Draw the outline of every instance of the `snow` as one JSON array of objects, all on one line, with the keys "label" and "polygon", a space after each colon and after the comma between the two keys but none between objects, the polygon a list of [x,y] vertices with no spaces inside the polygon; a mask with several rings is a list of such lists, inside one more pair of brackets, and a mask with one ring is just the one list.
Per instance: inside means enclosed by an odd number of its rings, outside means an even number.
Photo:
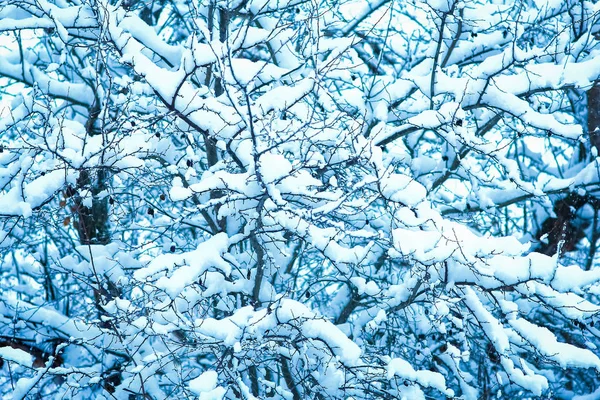
[{"label": "snow", "polygon": [[152,51],[168,60],[172,65],[177,66],[181,60],[182,54],[182,49],[178,46],[173,46],[166,43],[157,35],[151,27],[146,24],[138,17],[132,13],[128,13],[120,22],[120,25],[135,38]]},{"label": "snow", "polygon": [[254,105],[259,113],[259,115],[264,115],[271,111],[282,111],[292,106],[313,91],[315,87],[315,82],[313,78],[309,77],[297,83],[294,87],[281,86],[271,90],[257,99]]},{"label": "snow", "polygon": [[169,271],[173,270],[169,277],[163,276],[156,281],[155,285],[164,290],[173,297],[179,294],[189,285],[198,280],[200,276],[212,267],[216,268],[226,275],[231,274],[231,265],[223,259],[223,255],[227,250],[229,244],[229,240],[225,232],[212,237],[211,239],[199,244],[196,250],[175,255],[173,254],[164,254],[152,260],[146,267],[137,270],[134,274],[135,278],[142,281],[151,278],[165,270]]},{"label": "snow", "polygon": [[229,82],[245,86],[256,80],[256,84],[260,84],[280,79],[287,71],[287,70],[265,62],[254,62],[246,59],[238,58],[232,58],[230,61],[231,65],[231,69],[226,72],[225,79]]},{"label": "snow", "polygon": [[34,359],[32,355],[23,350],[17,348],[9,347],[0,347],[0,358],[5,359],[3,360],[14,362],[29,368],[33,366]]},{"label": "snow", "polygon": [[436,389],[449,396],[453,396],[454,392],[450,389],[447,389],[444,377],[439,373],[423,370],[415,370],[410,363],[405,360],[398,358],[394,358],[387,364],[387,373],[388,379],[398,376],[407,380],[416,382],[425,387],[431,387]]},{"label": "snow", "polygon": [[[416,1],[394,6],[383,0],[354,0],[327,3],[269,0],[131,5],[130,0],[94,7],[57,0],[38,0],[35,7],[18,0],[0,7],[0,82],[7,94],[0,99],[0,262],[0,333],[62,356],[37,369],[25,346],[0,348],[0,356],[10,363],[15,398],[43,396],[46,389],[63,398],[103,398],[110,373],[120,378],[111,395],[211,399],[235,397],[285,399],[314,397],[423,399],[433,397],[478,398],[489,383],[499,397],[598,397],[590,388],[561,389],[566,378],[591,383],[600,369],[598,330],[600,275],[592,238],[600,164],[586,131],[585,94],[600,77],[593,18],[600,8],[590,2],[532,1],[518,8],[496,2]],[[559,255],[542,255],[536,240],[568,193],[577,193],[589,205],[574,205],[572,223],[582,227],[581,240],[562,243]],[[79,203],[93,209],[100,199],[109,200],[109,217],[93,216],[110,227],[110,244],[85,243],[77,227]],[[111,176],[101,188],[82,182],[82,169],[95,178],[100,168]],[[91,107],[97,103],[101,110],[92,135],[89,129]],[[10,396],[13,387],[0,384],[0,395]]]},{"label": "snow", "polygon": [[556,337],[551,331],[546,328],[538,326],[522,318],[509,320],[509,324],[528,342],[532,345],[545,357],[555,362],[563,368],[577,367],[580,368],[594,368],[600,372],[600,359],[590,350],[584,349],[565,343],[558,342]]},{"label": "snow", "polygon": [[585,292],[590,285],[600,282],[600,269],[596,269],[589,271],[585,271],[578,265],[573,265],[569,266],[561,266],[557,268],[551,283],[552,287],[562,292],[566,292],[570,291],[579,294],[585,293]]},{"label": "snow", "polygon": [[271,11],[276,10],[287,7],[287,6],[297,4],[299,0],[251,0],[246,3],[244,8],[254,15],[261,13],[267,13]]},{"label": "snow", "polygon": [[5,194],[0,194],[0,215],[6,215],[30,217],[33,210],[53,198],[55,193],[64,186],[66,177],[64,171],[56,170],[39,177],[25,184],[23,188],[19,187],[14,187]]},{"label": "snow", "polygon": [[212,370],[204,372],[199,376],[189,382],[190,389],[194,394],[198,395],[200,400],[221,400],[226,393],[226,389],[222,387],[217,387],[218,373]]},{"label": "snow", "polygon": [[305,322],[302,326],[302,332],[309,338],[321,339],[331,347],[335,355],[339,358],[341,362],[349,366],[356,365],[359,361],[360,356],[362,351],[358,345],[349,339],[329,321],[321,320],[313,320]]},{"label": "snow", "polygon": [[401,203],[410,206],[414,206],[426,199],[427,191],[422,185],[406,175],[398,174],[388,174],[390,175],[380,179],[380,183],[384,197],[392,201]]},{"label": "snow", "polygon": [[32,84],[36,82],[37,86],[45,93],[60,98],[73,100],[74,102],[88,106],[92,104],[93,100],[93,94],[89,87],[85,84],[65,82],[50,78],[36,67],[25,63],[23,67],[16,65],[5,59],[0,58],[0,75],[20,81],[23,81]]},{"label": "snow", "polygon": [[266,153],[260,156],[260,173],[264,182],[267,183],[273,183],[289,175],[292,171],[292,166],[288,160],[282,155],[270,153]]},{"label": "snow", "polygon": [[382,290],[378,286],[376,282],[372,281],[366,282],[365,278],[359,277],[354,277],[349,280],[356,286],[359,295],[365,293],[371,296],[378,294]]},{"label": "snow", "polygon": [[510,347],[510,343],[509,338],[502,325],[484,306],[475,292],[469,288],[465,288],[465,295],[464,299],[467,306],[477,320],[486,336],[491,342],[496,350],[500,355],[500,357],[504,359]]}]

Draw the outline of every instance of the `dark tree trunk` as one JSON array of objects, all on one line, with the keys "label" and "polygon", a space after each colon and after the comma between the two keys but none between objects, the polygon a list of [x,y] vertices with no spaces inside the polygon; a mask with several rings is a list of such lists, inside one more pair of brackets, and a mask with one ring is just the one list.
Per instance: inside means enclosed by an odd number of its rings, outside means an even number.
[{"label": "dark tree trunk", "polygon": [[587,126],[590,142],[590,147],[594,147],[600,155],[600,85],[596,85],[587,91]]},{"label": "dark tree trunk", "polygon": [[110,243],[110,236],[108,220],[109,216],[109,212],[108,195],[101,199],[97,198],[99,194],[108,188],[109,172],[106,168],[101,167],[96,171],[96,176],[92,176],[88,170],[81,170],[77,183],[78,190],[90,190],[92,197],[92,202],[91,207],[84,205],[84,200],[78,192],[74,200],[75,206],[76,227],[81,244],[98,244],[105,245]]},{"label": "dark tree trunk", "polygon": [[[557,217],[548,217],[542,224],[536,236],[539,240],[544,237],[544,241],[539,244],[536,251],[549,255],[554,255],[557,251],[566,252],[574,250],[579,241],[585,237],[585,229],[591,224],[587,222],[576,224],[575,220],[577,212],[586,204],[590,204],[596,211],[600,206],[600,202],[595,196],[587,195],[582,196],[576,193],[570,193],[565,197],[557,200],[554,205],[554,211]],[[600,154],[600,85],[595,85],[586,92],[587,108],[587,129],[589,140],[589,148],[580,148],[580,161],[587,159],[586,154],[595,154],[591,149],[596,149],[595,155]],[[595,239],[591,241],[591,246],[595,249]],[[592,231],[592,238],[596,238],[597,234]],[[595,254],[595,251],[589,253]]]}]

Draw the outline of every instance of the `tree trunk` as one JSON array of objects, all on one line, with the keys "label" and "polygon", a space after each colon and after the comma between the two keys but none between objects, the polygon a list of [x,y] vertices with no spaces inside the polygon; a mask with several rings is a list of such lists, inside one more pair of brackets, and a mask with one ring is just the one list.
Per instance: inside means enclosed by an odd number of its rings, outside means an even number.
[{"label": "tree trunk", "polygon": [[[547,218],[542,224],[536,236],[539,239],[544,237],[545,241],[539,244],[536,251],[549,255],[554,255],[557,251],[566,252],[574,250],[577,244],[585,235],[584,230],[590,225],[579,226],[574,223],[577,212],[586,204],[591,204],[594,209],[598,209],[598,199],[588,195],[583,196],[573,192],[555,202],[554,209],[556,216]],[[595,85],[586,92],[587,106],[587,130],[589,138],[589,149],[580,149],[580,161],[587,160],[586,152],[594,157],[600,154],[600,85]],[[592,231],[592,237],[597,237],[596,233]],[[595,240],[590,244],[595,248]]]},{"label": "tree trunk", "polygon": [[101,200],[98,196],[101,192],[107,190],[109,178],[109,171],[102,167],[97,170],[95,178],[88,170],[81,170],[77,183],[78,190],[89,190],[92,196],[91,208],[84,204],[86,200],[77,193],[74,200],[75,206],[76,227],[81,244],[98,244],[105,245],[110,243],[110,236],[108,220],[109,214],[108,196],[104,196]]},{"label": "tree trunk", "polygon": [[590,148],[595,148],[599,152],[596,154],[600,154],[600,85],[596,85],[587,91],[587,126],[590,143]]}]

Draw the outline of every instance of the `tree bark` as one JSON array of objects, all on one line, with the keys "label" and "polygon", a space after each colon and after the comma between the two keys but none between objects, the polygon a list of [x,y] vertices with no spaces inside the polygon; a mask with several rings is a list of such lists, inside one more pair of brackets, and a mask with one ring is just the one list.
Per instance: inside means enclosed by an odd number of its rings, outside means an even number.
[{"label": "tree bark", "polygon": [[108,188],[109,172],[105,167],[99,167],[94,178],[89,171],[83,170],[80,172],[77,184],[79,190],[90,190],[92,197],[92,202],[91,207],[84,205],[84,200],[78,192],[74,200],[75,205],[74,209],[76,220],[76,227],[81,244],[98,244],[105,245],[110,243],[110,235],[108,222],[109,214],[108,195],[101,199],[97,196]]},{"label": "tree bark", "polygon": [[[586,204],[590,204],[597,210],[599,205],[598,199],[589,195],[582,196],[576,193],[572,193],[556,201],[554,205],[554,211],[557,217],[548,217],[542,224],[536,236],[539,239],[545,236],[545,241],[539,244],[536,251],[549,255],[554,255],[557,251],[566,252],[574,250],[577,244],[585,235],[584,229],[588,226],[577,226],[574,222],[577,211]],[[600,154],[600,85],[595,85],[586,92],[587,108],[587,131],[589,139],[589,149],[580,149],[580,156],[581,162],[587,158],[585,153],[594,154],[592,149],[596,149],[596,155]],[[596,233],[592,231],[592,237],[597,237]],[[595,240],[591,245],[595,247]]]},{"label": "tree bark", "polygon": [[587,128],[590,141],[590,147],[594,147],[599,152],[596,154],[600,154],[600,85],[595,85],[587,91]]}]

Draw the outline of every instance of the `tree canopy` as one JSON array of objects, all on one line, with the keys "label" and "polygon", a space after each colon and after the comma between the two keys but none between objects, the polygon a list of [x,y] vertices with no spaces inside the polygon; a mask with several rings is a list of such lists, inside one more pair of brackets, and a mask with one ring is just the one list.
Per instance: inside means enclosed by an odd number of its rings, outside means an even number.
[{"label": "tree canopy", "polygon": [[598,258],[600,187],[600,4],[584,0],[145,0],[0,0],[0,391],[3,398],[207,399],[590,399],[599,397],[600,269]]}]

